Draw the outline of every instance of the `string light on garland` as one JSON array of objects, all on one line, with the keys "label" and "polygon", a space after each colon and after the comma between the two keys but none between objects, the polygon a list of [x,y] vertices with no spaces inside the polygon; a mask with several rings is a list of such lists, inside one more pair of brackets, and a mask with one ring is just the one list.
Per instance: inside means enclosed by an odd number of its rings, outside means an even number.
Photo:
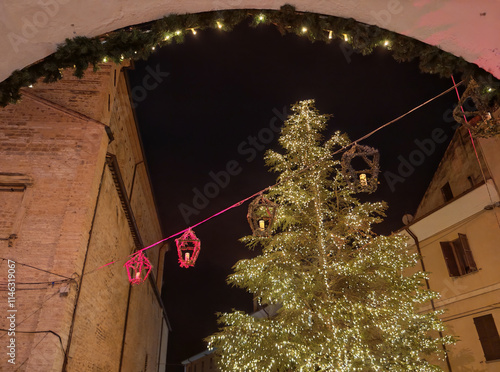
[{"label": "string light on garland", "polygon": [[303,32],[301,33],[306,33],[308,31],[307,27],[303,26],[305,27],[302,27],[301,31]]},{"label": "string light on garland", "polygon": [[219,21],[215,22],[217,23],[217,27],[220,29],[222,29],[223,26],[221,22]]},{"label": "string light on garland", "polygon": [[[379,151],[369,146],[362,146],[355,143],[350,149],[343,154],[341,161],[342,173],[346,181],[355,192],[373,192],[377,189],[379,168]],[[362,160],[364,169],[355,169],[353,163],[358,159]]]},{"label": "string light on garland", "polygon": [[331,30],[329,30],[328,37],[329,40],[333,39],[333,31]]},{"label": "string light on garland", "polygon": [[[491,112],[495,111],[498,107],[489,107],[481,98],[479,86],[474,79],[471,79],[467,87],[453,111],[453,115],[455,120],[470,130],[473,135],[477,137],[490,137],[500,133],[500,120],[492,117]],[[465,111],[463,107],[467,107],[466,103],[471,101],[475,105],[475,111]]]},{"label": "string light on garland", "polygon": [[181,237],[176,239],[176,244],[177,248],[180,267],[186,268],[190,267],[194,267],[196,261],[198,257],[201,246],[201,241],[196,237],[195,232],[189,229],[183,233]]},{"label": "string light on garland", "polygon": [[267,237],[271,235],[272,229],[275,219],[277,209],[278,205],[268,199],[262,194],[249,204],[247,216],[248,222],[252,230],[254,236],[259,237]]},{"label": "string light on garland", "polygon": [[197,31],[193,28],[191,28],[192,34],[195,35],[197,34]]},{"label": "string light on garland", "polygon": [[152,268],[152,266],[147,258],[142,251],[138,251],[137,253],[133,254],[131,258],[123,265],[126,267],[129,281],[132,285],[136,285],[144,282],[147,278]]}]

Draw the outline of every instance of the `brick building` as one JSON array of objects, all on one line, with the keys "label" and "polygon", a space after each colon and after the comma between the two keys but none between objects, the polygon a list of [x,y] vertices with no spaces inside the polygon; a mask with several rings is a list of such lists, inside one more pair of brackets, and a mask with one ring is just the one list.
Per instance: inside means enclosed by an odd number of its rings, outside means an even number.
[{"label": "brick building", "polygon": [[[101,64],[99,71],[88,70],[83,79],[76,79],[70,71],[63,71],[64,77],[60,82],[48,84],[40,83],[24,91],[22,102],[0,109],[0,258],[15,261],[15,363],[13,371],[165,371],[168,329],[168,320],[160,297],[165,246],[158,246],[146,252],[154,268],[147,281],[138,286],[130,286],[123,264],[131,253],[162,238],[162,233],[129,94],[130,89],[123,69],[127,65]],[[0,267],[2,318],[0,327],[4,330],[10,327],[7,321],[7,260],[2,260]],[[6,354],[2,353],[1,369],[9,366]],[[3,330],[0,335],[6,347],[10,338]],[[117,260],[115,264],[98,269],[101,265]]]}]

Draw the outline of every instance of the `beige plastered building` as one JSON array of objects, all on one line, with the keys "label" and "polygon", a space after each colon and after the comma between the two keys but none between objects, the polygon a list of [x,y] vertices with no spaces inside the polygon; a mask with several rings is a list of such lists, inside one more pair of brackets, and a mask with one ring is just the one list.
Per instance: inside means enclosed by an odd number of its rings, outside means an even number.
[{"label": "beige plastered building", "polygon": [[462,126],[456,132],[416,212],[415,217],[403,232],[407,234],[413,250],[422,256],[416,269],[429,272],[429,279],[426,284],[431,289],[440,293],[440,297],[422,310],[446,310],[442,317],[447,329],[446,333],[459,337],[456,345],[448,346],[448,360],[440,363],[444,371],[463,372],[467,371],[482,372],[500,371],[500,208],[499,199],[500,167],[500,136],[488,139],[475,139],[476,155],[468,130]]}]

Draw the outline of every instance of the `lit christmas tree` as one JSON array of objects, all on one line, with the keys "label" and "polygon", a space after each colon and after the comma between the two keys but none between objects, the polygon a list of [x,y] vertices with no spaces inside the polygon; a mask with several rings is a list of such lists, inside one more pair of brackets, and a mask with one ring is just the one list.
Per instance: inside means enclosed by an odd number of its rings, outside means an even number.
[{"label": "lit christmas tree", "polygon": [[404,238],[396,235],[379,236],[370,230],[372,225],[381,221],[385,207],[384,203],[362,203],[354,197],[340,170],[340,162],[331,156],[333,152],[349,144],[348,136],[337,133],[325,142],[319,132],[325,129],[328,116],[318,114],[313,100],[299,102],[292,107],[294,114],[285,122],[279,142],[286,152],[267,151],[266,162],[275,171],[280,173],[278,185],[272,188],[268,197],[279,205],[272,236],[249,236],[242,239],[249,247],[262,246],[262,254],[252,259],[240,260],[227,282],[250,291],[263,304],[280,304],[281,308],[273,318],[257,319],[240,311],[221,314],[219,320],[222,326],[218,332],[208,338],[209,348],[216,348],[220,370],[226,371],[436,371],[441,369],[426,360],[427,356],[439,353],[443,345],[454,341],[449,337],[440,338],[435,335],[444,328],[436,312],[418,313],[418,306],[437,295],[421,287],[425,275],[421,272],[403,277],[402,272],[416,264],[418,257],[408,252]]}]

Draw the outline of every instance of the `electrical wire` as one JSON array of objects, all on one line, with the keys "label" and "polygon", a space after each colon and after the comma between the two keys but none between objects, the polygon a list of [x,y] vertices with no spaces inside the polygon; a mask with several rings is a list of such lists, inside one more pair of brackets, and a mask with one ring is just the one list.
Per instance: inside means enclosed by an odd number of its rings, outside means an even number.
[{"label": "electrical wire", "polygon": [[[51,299],[57,294],[60,292],[58,291],[55,292],[43,301],[39,307],[29,315],[19,322],[16,322],[16,327],[23,323],[24,322],[36,313],[41,310],[45,303]],[[6,332],[4,335],[0,336],[0,339],[4,337],[4,336],[8,334]]]},{"label": "electrical wire", "polygon": [[26,264],[10,259],[8,259],[0,257],[0,259],[5,260],[14,261],[16,265],[19,265],[27,267],[40,271],[68,279],[72,279],[72,278],[59,274],[43,269],[30,265]]},{"label": "electrical wire", "polygon": [[[55,332],[51,330],[41,331],[20,331],[16,329],[14,332],[17,333],[31,334],[44,333],[50,333],[54,335],[59,338],[61,349],[62,350],[64,354],[66,352],[62,343],[62,339],[60,335]],[[0,328],[0,331],[10,332],[9,330]]]},{"label": "electrical wire", "polygon": [[[327,156],[305,167],[291,175],[279,181],[273,185],[267,187],[236,203],[195,224],[187,228],[158,241],[135,252],[127,257],[132,257],[141,252],[145,251],[181,234],[202,224],[232,209],[240,206],[247,201],[273,188],[306,171],[315,165],[327,159]],[[462,81],[454,85],[441,93],[417,106],[400,116],[380,126],[374,130],[343,147],[329,155],[328,158],[345,150],[363,140],[371,136],[382,129],[398,121],[413,112],[440,97],[448,93],[464,82]],[[86,273],[86,275],[118,262],[120,260],[114,260]]]},{"label": "electrical wire", "polygon": [[[48,333],[46,333],[36,345],[32,348],[31,347],[30,354],[31,354],[36,347],[47,337]],[[15,370],[16,372],[20,370],[22,366],[26,363],[31,356],[32,355],[28,355],[28,356],[16,370]]]}]

